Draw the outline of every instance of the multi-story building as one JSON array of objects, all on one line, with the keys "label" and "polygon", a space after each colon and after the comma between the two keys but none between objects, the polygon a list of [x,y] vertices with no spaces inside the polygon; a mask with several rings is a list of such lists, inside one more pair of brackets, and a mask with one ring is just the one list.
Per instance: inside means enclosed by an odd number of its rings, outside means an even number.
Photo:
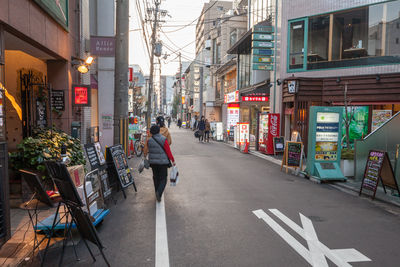
[{"label": "multi-story building", "polygon": [[[222,60],[223,48],[221,34],[221,19],[226,13],[232,10],[232,1],[212,1],[204,4],[201,14],[196,26],[196,56],[195,61],[199,68],[203,68],[203,107],[203,114],[211,120],[221,121],[220,108],[216,107],[215,102],[215,85],[213,82],[212,74],[209,69],[213,64],[215,65]],[[196,91],[194,98],[199,99],[199,95]]]},{"label": "multi-story building", "polygon": [[[366,135],[372,130],[377,119],[376,115],[385,112],[394,114],[400,110],[400,89],[399,85],[400,77],[400,0],[390,1],[366,0],[361,2],[354,0],[333,2],[329,1],[315,1],[290,0],[282,2],[279,16],[281,23],[279,38],[281,52],[277,61],[277,77],[282,83],[281,90],[277,91],[276,100],[276,108],[283,113],[283,133],[288,138],[293,130],[299,131],[304,141],[307,142],[308,130],[308,115],[309,107],[314,105],[331,106],[343,106],[345,101],[358,108],[368,110],[366,116],[363,121],[358,121],[362,130],[358,133],[356,139]],[[288,83],[296,90],[288,90]],[[347,93],[347,99],[343,98],[345,89]]]},{"label": "multi-story building", "polygon": [[[79,73],[77,68],[89,54],[89,0],[52,1],[26,0],[5,0],[1,2],[0,13],[0,156],[0,247],[10,236],[9,203],[9,178],[6,156],[8,151],[14,151],[23,138],[31,136],[34,128],[53,126],[68,133],[80,127],[73,127],[73,122],[77,122],[82,127],[80,132],[76,130],[72,133],[84,143],[87,139],[86,128],[90,126],[90,111],[86,108],[74,106],[73,85],[90,85],[90,73],[84,74]],[[55,96],[52,108],[47,100]],[[90,86],[86,86],[86,93],[90,93]],[[10,177],[13,183],[18,181],[15,177]]]}]

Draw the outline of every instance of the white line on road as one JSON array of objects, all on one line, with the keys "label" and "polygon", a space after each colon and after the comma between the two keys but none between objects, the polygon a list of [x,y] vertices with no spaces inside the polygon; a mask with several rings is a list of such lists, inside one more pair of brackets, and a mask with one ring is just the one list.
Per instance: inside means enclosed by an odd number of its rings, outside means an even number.
[{"label": "white line on road", "polygon": [[354,249],[330,249],[319,241],[311,220],[300,213],[300,216],[303,228],[298,225],[276,209],[268,210],[272,213],[293,230],[307,241],[309,251],[275,221],[262,210],[260,209],[252,212],[260,219],[262,219],[298,253],[308,262],[313,266],[328,266],[325,256],[338,266],[343,267],[351,266],[348,262],[362,262],[371,261],[369,258]]},{"label": "white line on road", "polygon": [[160,202],[156,202],[156,244],[155,263],[155,267],[169,267],[169,252],[168,247],[167,228],[166,221],[164,196]]}]

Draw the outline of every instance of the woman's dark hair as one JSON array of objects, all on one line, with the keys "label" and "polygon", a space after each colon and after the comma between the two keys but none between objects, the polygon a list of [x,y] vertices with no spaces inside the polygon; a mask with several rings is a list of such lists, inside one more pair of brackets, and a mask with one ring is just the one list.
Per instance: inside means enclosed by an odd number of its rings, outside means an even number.
[{"label": "woman's dark hair", "polygon": [[165,126],[164,121],[164,117],[160,116],[159,115],[156,119],[156,124],[161,127],[164,127]]},{"label": "woman's dark hair", "polygon": [[154,135],[159,133],[160,131],[160,127],[157,125],[153,125],[152,127],[151,125],[150,132],[153,136]]}]

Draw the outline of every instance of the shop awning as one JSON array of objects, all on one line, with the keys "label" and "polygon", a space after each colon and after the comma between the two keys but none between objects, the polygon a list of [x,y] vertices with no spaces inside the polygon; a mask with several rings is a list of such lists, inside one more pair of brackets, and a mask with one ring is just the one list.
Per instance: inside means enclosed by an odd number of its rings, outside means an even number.
[{"label": "shop awning", "polygon": [[228,48],[227,54],[240,54],[239,50],[240,51],[242,51],[246,49],[244,48],[251,47],[251,45],[252,29],[250,29],[229,49]]},{"label": "shop awning", "polygon": [[245,96],[253,97],[258,96],[269,96],[270,94],[270,89],[272,86],[272,84],[268,81],[270,80],[266,80],[266,81],[259,83],[248,88],[246,88],[240,91],[240,94],[242,97]]}]

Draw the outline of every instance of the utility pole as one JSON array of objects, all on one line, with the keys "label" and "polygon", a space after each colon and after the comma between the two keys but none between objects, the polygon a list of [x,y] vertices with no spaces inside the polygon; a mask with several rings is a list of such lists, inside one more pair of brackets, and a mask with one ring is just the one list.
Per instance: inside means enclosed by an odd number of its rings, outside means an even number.
[{"label": "utility pole", "polygon": [[201,120],[201,116],[203,116],[203,78],[204,80],[203,73],[203,67],[199,67],[200,89],[200,116],[199,116]]},{"label": "utility pole", "polygon": [[156,39],[156,35],[159,19],[159,5],[161,4],[161,0],[155,0],[155,8],[153,9],[154,13],[154,14],[151,39],[151,45],[150,66],[149,83],[148,98],[147,96],[148,101],[146,119],[147,129],[149,130],[150,129],[152,109],[152,103],[151,99],[152,99],[154,75],[154,56]]},{"label": "utility pole", "polygon": [[183,99],[182,82],[182,66],[181,57],[181,53],[179,52],[179,78],[180,94],[180,110],[181,116],[180,114],[181,120],[182,122],[183,120]]},{"label": "utility pole", "polygon": [[115,72],[114,95],[114,144],[124,143],[120,138],[121,134],[120,131],[120,120],[128,117],[128,90],[129,86],[128,77],[129,65],[128,67],[129,49],[129,0],[116,0],[116,38],[115,61]]}]

